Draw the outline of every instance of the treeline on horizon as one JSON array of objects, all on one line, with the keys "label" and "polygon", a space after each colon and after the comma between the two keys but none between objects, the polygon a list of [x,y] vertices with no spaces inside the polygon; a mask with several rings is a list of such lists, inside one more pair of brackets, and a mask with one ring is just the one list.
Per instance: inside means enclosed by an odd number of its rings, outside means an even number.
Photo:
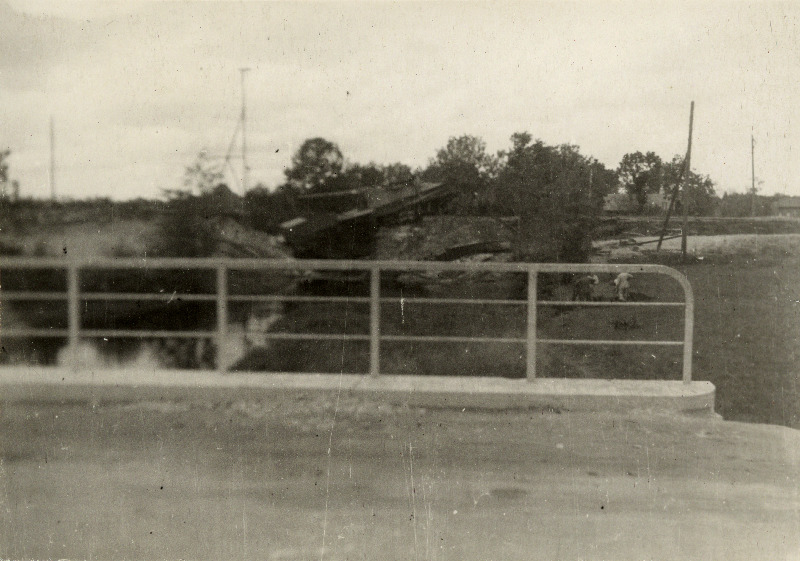
[{"label": "treeline on horizon", "polygon": [[[117,202],[106,199],[54,201],[27,199],[5,200],[2,219],[24,220],[23,214],[57,215],[61,224],[90,218],[101,222],[117,219],[152,219],[158,216],[171,216],[181,220],[193,215],[201,224],[207,215],[221,212],[220,207],[236,202],[238,218],[251,227],[272,234],[278,233],[280,224],[301,214],[303,195],[352,192],[367,189],[379,189],[412,182],[432,182],[449,184],[456,191],[446,210],[448,214],[470,216],[517,217],[516,252],[517,259],[584,260],[591,246],[591,235],[602,216],[606,196],[617,193],[627,196],[629,215],[663,214],[664,210],[649,203],[654,194],[668,201],[678,181],[686,184],[689,215],[742,217],[769,215],[775,197],[747,194],[715,194],[715,184],[709,177],[690,171],[687,179],[683,177],[683,156],[676,156],[667,161],[652,152],[632,152],[625,155],[616,169],[609,169],[593,157],[582,154],[579,147],[569,144],[549,145],[523,132],[511,135],[509,147],[494,154],[487,151],[484,140],[470,134],[450,138],[425,167],[414,170],[403,164],[350,163],[335,143],[320,137],[306,139],[294,154],[283,183],[272,189],[259,184],[239,197],[224,185],[223,167],[202,151],[185,170],[183,188],[164,191],[164,199],[138,199]],[[8,183],[7,150],[0,159],[0,182]]]},{"label": "treeline on horizon", "polygon": [[[505,180],[501,173],[508,161],[508,157],[521,139],[531,145],[531,134],[517,133],[511,137],[512,149],[490,154],[480,137],[469,135],[450,138],[448,142],[425,167],[414,170],[408,165],[400,163],[385,164],[349,162],[335,143],[319,137],[306,140],[293,156],[291,166],[284,171],[286,178],[284,182],[272,188],[259,183],[248,191],[251,196],[287,192],[294,194],[333,192],[384,186],[418,179],[422,181],[447,182],[456,186],[464,193],[453,211],[489,215],[507,211],[507,205],[498,200],[498,183]],[[683,157],[678,155],[668,162],[653,152],[632,152],[625,155],[615,170],[610,170],[593,158],[581,155],[576,145],[549,146],[537,139],[532,147],[540,164],[548,151],[578,154],[600,173],[598,187],[607,193],[626,193],[630,198],[634,215],[651,213],[654,209],[648,208],[647,195],[658,193],[668,196],[680,174]],[[86,205],[113,208],[126,217],[137,214],[139,208],[148,216],[151,210],[158,211],[172,198],[180,194],[199,195],[224,182],[223,166],[211,160],[205,151],[201,151],[191,165],[186,167],[183,189],[163,189],[163,198],[137,198],[119,201],[104,197],[84,198],[63,198],[55,200],[20,197],[18,182],[9,180],[7,159],[11,150],[0,151],[0,184],[7,184],[4,203],[17,203],[25,207],[45,203],[60,209],[77,208]],[[708,177],[691,172],[689,180],[690,214],[698,216],[712,215],[737,217],[769,215],[771,203],[782,195],[767,196],[749,193],[726,193],[718,197],[715,183]],[[608,171],[615,175],[615,179],[608,181]]]}]

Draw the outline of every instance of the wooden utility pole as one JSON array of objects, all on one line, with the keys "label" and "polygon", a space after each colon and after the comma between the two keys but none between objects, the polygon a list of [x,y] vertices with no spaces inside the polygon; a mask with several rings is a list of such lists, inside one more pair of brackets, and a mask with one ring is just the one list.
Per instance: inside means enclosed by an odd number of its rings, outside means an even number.
[{"label": "wooden utility pole", "polygon": [[671,215],[680,191],[682,181],[685,173],[686,165],[685,158],[683,163],[682,163],[679,175],[673,187],[672,194],[666,213],[659,240],[656,249],[656,253],[660,250],[663,240],[664,240]]},{"label": "wooden utility pole", "polygon": [[55,145],[54,122],[52,115],[50,121],[50,181],[51,201],[56,201],[55,169]]},{"label": "wooden utility pole", "polygon": [[683,261],[686,261],[687,253],[688,210],[689,203],[688,188],[690,182],[691,170],[691,159],[692,137],[693,125],[694,101],[691,101],[690,114],[689,131],[687,152],[684,165],[684,184],[682,192],[682,208],[683,212],[682,231],[681,249]]},{"label": "wooden utility pole", "polygon": [[751,130],[751,216],[755,216],[756,204],[756,189],[755,185],[754,162],[754,137]]},{"label": "wooden utility pole", "polygon": [[[694,103],[692,100],[690,111],[689,138],[686,156],[683,160],[679,175],[674,185],[672,196],[666,212],[665,218],[656,249],[657,253],[660,249],[663,241],[666,234],[670,218],[681,190],[682,183],[684,183],[683,188],[682,206],[684,211],[684,218],[681,237],[682,239],[682,251],[685,259],[686,249],[687,214],[688,210],[686,190],[690,175],[690,164]],[[683,181],[686,177],[686,182]]]},{"label": "wooden utility pole", "polygon": [[246,104],[245,81],[245,74],[251,69],[247,68],[240,68],[241,78],[241,94],[242,98],[241,113],[242,143],[242,185],[243,195],[247,193],[248,187],[248,180],[249,168],[247,160],[246,120]]}]

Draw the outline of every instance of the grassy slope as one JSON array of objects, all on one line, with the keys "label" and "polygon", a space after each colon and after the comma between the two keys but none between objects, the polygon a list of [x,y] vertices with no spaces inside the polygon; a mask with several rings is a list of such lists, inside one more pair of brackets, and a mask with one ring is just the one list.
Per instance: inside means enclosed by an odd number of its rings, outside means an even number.
[{"label": "grassy slope", "polygon": [[[716,257],[678,268],[689,278],[695,294],[695,319],[693,379],[711,381],[717,387],[717,411],[730,420],[771,423],[800,428],[800,257],[760,259]],[[569,376],[674,379],[680,378],[680,349],[632,348],[603,349],[571,347],[559,352],[551,350],[546,354],[548,375]],[[682,322],[679,316],[651,309],[627,312],[602,311],[587,309],[571,312],[544,325],[543,330],[558,333],[577,329],[588,324],[594,325],[597,338],[609,337],[615,330],[609,327],[609,313],[632,321],[631,338],[647,338],[659,324],[661,333],[673,332],[665,338],[679,337]],[[652,286],[644,291],[652,293]]]},{"label": "grassy slope", "polygon": [[800,259],[719,264],[713,266],[697,265],[687,267],[685,271],[697,293],[696,357],[695,362],[699,378],[711,380],[718,388],[718,410],[725,418],[780,424],[800,428]]}]

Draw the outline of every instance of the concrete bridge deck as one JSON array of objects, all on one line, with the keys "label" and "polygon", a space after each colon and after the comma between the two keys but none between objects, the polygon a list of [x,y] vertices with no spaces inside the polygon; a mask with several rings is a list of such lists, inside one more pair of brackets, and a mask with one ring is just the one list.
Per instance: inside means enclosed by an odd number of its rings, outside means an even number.
[{"label": "concrete bridge deck", "polygon": [[[5,383],[0,390],[8,398],[36,401],[0,403],[0,558],[23,559],[264,559],[287,561],[360,559],[470,561],[493,559],[553,560],[564,559],[639,561],[646,559],[765,561],[800,559],[800,432],[784,427],[723,421],[716,417],[653,411],[599,412],[516,409],[503,411],[392,406],[378,394],[349,394],[358,378],[324,377],[326,392],[311,393],[305,377],[292,377],[297,390],[279,394],[264,383],[271,376],[194,377],[191,393],[178,394],[188,378],[139,380],[98,383],[96,373],[53,381],[53,372],[39,372],[39,385]],[[129,403],[58,402],[66,397],[112,399],[112,389],[120,396],[216,396],[231,401],[140,401]],[[502,385],[536,387],[523,381],[503,381]]]},{"label": "concrete bridge deck", "polygon": [[36,367],[0,368],[0,388],[3,401],[92,401],[181,400],[186,399],[219,400],[266,397],[284,393],[294,394],[339,392],[370,397],[387,403],[426,407],[483,409],[548,408],[567,411],[627,411],[643,409],[673,412],[714,413],[715,388],[710,382],[694,381],[686,385],[682,381],[569,379],[541,378],[532,381],[491,377],[464,377],[327,374],[218,373],[206,371],[127,369],[103,370]]}]

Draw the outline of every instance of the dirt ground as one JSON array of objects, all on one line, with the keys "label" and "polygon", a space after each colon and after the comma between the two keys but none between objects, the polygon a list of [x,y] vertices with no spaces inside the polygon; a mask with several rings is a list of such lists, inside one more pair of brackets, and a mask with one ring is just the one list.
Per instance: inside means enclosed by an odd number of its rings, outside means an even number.
[{"label": "dirt ground", "polygon": [[642,412],[619,416],[548,411],[484,412],[400,408],[345,396],[265,402],[86,405],[5,405],[0,416],[0,558],[21,559],[401,559],[603,559],[626,560],[657,559],[800,560],[800,432],[781,427],[726,422],[710,418],[662,416]]},{"label": "dirt ground", "polygon": [[[702,259],[707,255],[713,256],[742,257],[756,257],[760,256],[783,257],[800,255],[800,234],[731,234],[727,235],[695,235],[687,237],[687,251],[691,256]],[[654,251],[657,244],[653,242],[659,238],[655,236],[637,237],[627,240],[604,240],[594,244],[595,249],[608,252],[608,259],[621,261],[628,257],[636,257],[647,251]],[[673,237],[663,241],[661,251],[666,252],[680,252],[682,239]]]},{"label": "dirt ground", "polygon": [[56,256],[65,255],[80,258],[120,255],[132,256],[146,254],[146,250],[156,234],[156,224],[151,221],[139,220],[120,220],[114,222],[112,226],[105,224],[82,223],[63,225],[43,226],[32,231],[26,231],[21,233],[7,232],[0,233],[0,241],[21,249],[24,255]]}]

